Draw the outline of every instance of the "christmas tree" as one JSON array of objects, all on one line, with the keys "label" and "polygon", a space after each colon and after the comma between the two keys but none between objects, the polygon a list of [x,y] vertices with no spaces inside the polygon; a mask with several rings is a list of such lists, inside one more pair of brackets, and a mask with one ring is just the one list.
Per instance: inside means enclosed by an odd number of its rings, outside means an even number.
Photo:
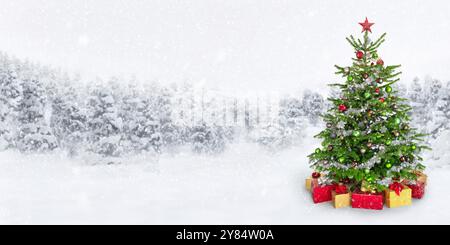
[{"label": "christmas tree", "polygon": [[369,36],[372,24],[366,18],[365,22],[359,23],[363,28],[363,40],[351,36],[346,39],[354,49],[356,54],[350,67],[336,66],[337,70],[336,74],[340,75],[345,79],[344,83],[329,84],[340,89],[340,98],[328,98],[331,102],[331,107],[323,116],[327,128],[315,136],[322,139],[322,147],[317,149],[309,157],[316,176],[320,174],[320,180],[325,183],[344,183],[349,185],[354,189],[360,188],[364,191],[379,192],[386,189],[393,181],[412,180],[416,179],[415,171],[422,171],[425,167],[421,163],[422,159],[419,155],[422,150],[429,148],[421,142],[424,135],[419,133],[409,125],[411,107],[405,103],[405,99],[399,97],[393,84],[399,81],[398,76],[402,73],[395,70],[401,65],[385,65],[383,60],[379,56],[377,50],[384,41],[386,34],[381,35],[376,41],[372,41]]}]

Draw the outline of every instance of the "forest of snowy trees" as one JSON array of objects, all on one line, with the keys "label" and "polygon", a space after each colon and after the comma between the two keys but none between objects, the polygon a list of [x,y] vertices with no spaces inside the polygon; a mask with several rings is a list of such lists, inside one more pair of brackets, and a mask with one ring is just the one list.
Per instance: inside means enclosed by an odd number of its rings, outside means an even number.
[{"label": "forest of snowy trees", "polygon": [[[14,149],[24,153],[37,153],[61,150],[72,156],[83,154],[92,154],[105,158],[119,158],[130,154],[174,152],[188,148],[193,152],[210,154],[219,153],[225,150],[227,145],[236,140],[248,140],[269,149],[278,149],[299,143],[305,130],[312,125],[321,124],[320,114],[327,108],[327,101],[324,95],[306,90],[301,94],[276,97],[262,96],[240,98],[196,87],[194,83],[173,84],[165,86],[158,83],[141,83],[133,79],[110,78],[106,81],[84,81],[78,76],[71,76],[63,72],[9,57],[5,54],[0,54],[0,150]],[[420,130],[433,136],[450,127],[450,83],[443,84],[438,80],[428,78],[423,81],[416,79],[409,85],[401,84],[397,86],[401,96],[408,98],[414,109],[412,116],[414,123]]]}]

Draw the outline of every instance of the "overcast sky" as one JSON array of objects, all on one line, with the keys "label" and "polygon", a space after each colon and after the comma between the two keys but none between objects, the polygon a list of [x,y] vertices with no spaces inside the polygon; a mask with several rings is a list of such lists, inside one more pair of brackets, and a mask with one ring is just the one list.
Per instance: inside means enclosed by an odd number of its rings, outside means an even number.
[{"label": "overcast sky", "polygon": [[78,71],[86,77],[97,75],[102,76],[136,74],[140,79],[157,80],[164,82],[176,82],[187,80],[222,89],[261,91],[271,90],[288,91],[302,87],[324,89],[326,83],[340,79],[334,75],[334,64],[349,65],[354,52],[344,39],[351,34],[359,35],[361,30],[359,24],[366,16],[376,24],[372,27],[374,38],[384,32],[388,32],[387,41],[378,52],[387,64],[402,64],[403,80],[411,80],[414,76],[422,77],[429,75],[446,81],[450,80],[450,1],[390,1],[386,0],[366,1],[341,1],[223,0],[187,0],[181,1],[161,0],[0,0],[0,50],[16,56],[63,68],[72,72]]}]

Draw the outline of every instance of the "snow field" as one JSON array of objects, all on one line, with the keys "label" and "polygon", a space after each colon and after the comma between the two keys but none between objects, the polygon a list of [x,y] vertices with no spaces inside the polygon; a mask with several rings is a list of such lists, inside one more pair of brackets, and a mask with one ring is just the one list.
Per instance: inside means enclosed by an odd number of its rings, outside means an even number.
[{"label": "snow field", "polygon": [[231,146],[225,154],[216,156],[207,156],[188,154],[182,154],[174,156],[164,155],[157,162],[143,159],[132,159],[128,162],[118,165],[86,165],[75,159],[69,161],[64,155],[23,155],[13,152],[0,152],[0,224],[446,224],[450,223],[450,208],[448,201],[450,192],[446,184],[446,176],[450,175],[447,153],[449,146],[442,144],[448,140],[439,138],[434,143],[442,154],[442,158],[434,160],[427,156],[429,183],[425,197],[421,200],[414,200],[412,206],[393,209],[386,208],[382,211],[363,210],[348,208],[335,210],[330,203],[313,204],[309,193],[304,187],[304,178],[310,174],[306,155],[314,149],[318,142],[309,139],[319,129],[309,130],[301,146],[293,148],[274,154],[265,152],[254,144],[238,143]]}]

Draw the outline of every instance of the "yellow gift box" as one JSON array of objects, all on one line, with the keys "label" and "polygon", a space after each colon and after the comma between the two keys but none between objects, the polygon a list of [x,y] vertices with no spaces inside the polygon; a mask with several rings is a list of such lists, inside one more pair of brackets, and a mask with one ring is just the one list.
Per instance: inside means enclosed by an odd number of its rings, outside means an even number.
[{"label": "yellow gift box", "polygon": [[405,185],[403,185],[403,189],[400,193],[400,195],[397,195],[395,191],[389,189],[385,190],[385,195],[386,203],[389,208],[393,208],[403,206],[407,206],[411,205],[412,201],[412,190],[408,187]]},{"label": "yellow gift box", "polygon": [[336,194],[336,193],[333,189],[332,194],[332,202],[334,207],[337,208],[341,208],[346,207],[351,205],[351,194],[350,192],[343,194]]},{"label": "yellow gift box", "polygon": [[377,192],[374,185],[368,182],[363,180],[361,184],[361,186],[360,190],[363,192],[375,194]]},{"label": "yellow gift box", "polygon": [[314,179],[310,177],[308,177],[305,182],[306,189],[310,191],[312,191],[312,187],[315,186],[319,185],[318,184],[318,179]]},{"label": "yellow gift box", "polygon": [[310,177],[306,179],[305,183],[306,189],[310,191],[311,190],[312,178]]}]

